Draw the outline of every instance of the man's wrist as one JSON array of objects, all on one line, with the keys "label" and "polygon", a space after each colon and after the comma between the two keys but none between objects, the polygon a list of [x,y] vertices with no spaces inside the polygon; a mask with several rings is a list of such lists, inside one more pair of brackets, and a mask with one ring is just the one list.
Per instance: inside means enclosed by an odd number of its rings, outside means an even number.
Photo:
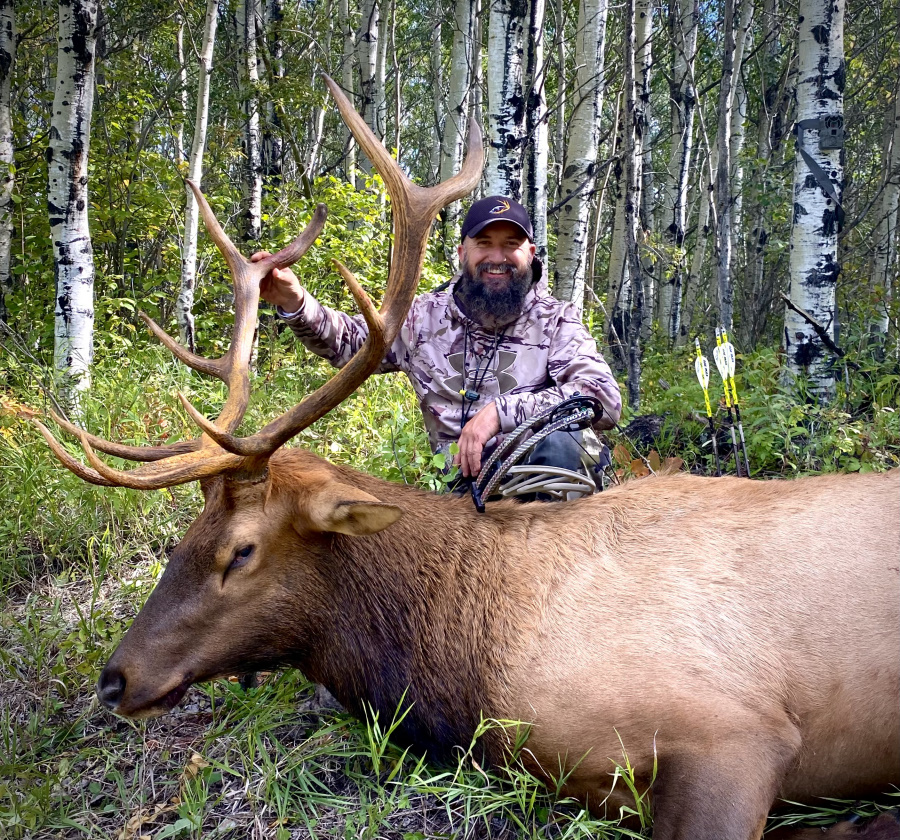
[{"label": "man's wrist", "polygon": [[280,317],[288,319],[293,317],[299,314],[303,308],[304,302],[304,297],[302,293],[300,295],[288,302],[276,305],[276,312]]}]

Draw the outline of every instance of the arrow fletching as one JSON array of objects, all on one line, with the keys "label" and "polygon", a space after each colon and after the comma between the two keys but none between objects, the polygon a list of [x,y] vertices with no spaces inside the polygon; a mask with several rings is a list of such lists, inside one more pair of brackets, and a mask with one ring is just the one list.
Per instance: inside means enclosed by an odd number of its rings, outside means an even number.
[{"label": "arrow fletching", "polygon": [[718,370],[724,382],[728,380],[728,367],[724,352],[723,351],[723,347],[720,345],[713,349],[713,356]]},{"label": "arrow fletching", "polygon": [[710,370],[708,361],[705,357],[701,356],[695,360],[695,372],[699,382],[704,390],[708,390]]},{"label": "arrow fletching", "polygon": [[736,366],[736,357],[734,345],[727,341],[722,344],[721,348],[724,357],[729,378],[733,379],[734,377]]}]

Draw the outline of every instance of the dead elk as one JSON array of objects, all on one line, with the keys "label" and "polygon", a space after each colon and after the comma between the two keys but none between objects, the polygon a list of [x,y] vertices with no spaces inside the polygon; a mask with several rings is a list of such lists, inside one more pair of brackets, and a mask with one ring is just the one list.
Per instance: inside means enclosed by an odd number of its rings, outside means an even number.
[{"label": "dead elk", "polygon": [[[370,325],[370,342],[329,384],[250,438],[233,435],[247,405],[249,343],[262,273],[296,259],[316,234],[259,264],[240,257],[204,204],[204,218],[235,275],[237,310],[233,348],[217,363],[193,355],[153,328],[187,364],[226,379],[232,391],[215,423],[185,405],[204,432],[196,441],[144,451],[104,441],[63,423],[80,437],[91,467],[73,458],[40,426],[58,458],[89,482],[150,489],[200,479],[206,506],[177,547],[162,578],[100,677],[97,694],[111,710],[134,718],[162,713],[176,705],[191,683],[237,672],[288,665],[323,683],[349,708],[392,715],[403,697],[413,707],[401,723],[402,736],[439,756],[469,742],[481,715],[532,724],[527,753],[536,776],[571,770],[565,791],[614,814],[630,801],[623,789],[609,789],[624,747],[640,784],[651,789],[655,840],[747,840],[761,837],[767,814],[778,797],[805,802],[819,796],[859,797],[900,782],[900,474],[830,476],[768,483],[678,476],[645,480],[576,502],[554,505],[500,502],[478,516],[466,499],[439,497],[355,472],[283,444],[347,396],[380,362],[412,300],[431,221],[439,209],[476,185],[481,165],[477,132],[461,174],[430,191],[411,185],[343,98],[336,94],[344,118],[388,184],[395,216],[395,254],[384,304],[377,312],[347,270],[341,269]],[[93,450],[151,462],[131,471],[113,470]],[[489,758],[502,762],[507,747],[496,731],[483,743]]]}]

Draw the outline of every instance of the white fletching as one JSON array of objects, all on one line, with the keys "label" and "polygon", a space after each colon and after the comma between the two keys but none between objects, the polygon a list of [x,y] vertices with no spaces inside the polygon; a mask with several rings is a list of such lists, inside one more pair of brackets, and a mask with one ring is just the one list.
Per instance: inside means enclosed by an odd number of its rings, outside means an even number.
[{"label": "white fletching", "polygon": [[700,356],[695,359],[695,371],[699,382],[704,390],[708,389],[710,372],[709,363],[706,357]]},{"label": "white fletching", "polygon": [[727,380],[728,376],[728,370],[727,361],[722,346],[718,346],[713,349],[713,356],[718,370],[723,380]]},{"label": "white fletching", "polygon": [[722,344],[721,348],[727,366],[728,376],[733,379],[736,367],[736,358],[734,346],[729,341]]}]

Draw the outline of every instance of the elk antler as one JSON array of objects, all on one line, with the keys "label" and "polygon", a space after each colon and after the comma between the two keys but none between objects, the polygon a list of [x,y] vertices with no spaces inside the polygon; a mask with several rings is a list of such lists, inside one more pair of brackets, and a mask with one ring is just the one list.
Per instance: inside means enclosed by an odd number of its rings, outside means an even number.
[{"label": "elk antler", "polygon": [[[90,483],[155,490],[227,472],[260,474],[269,456],[288,440],[338,405],[375,371],[397,335],[414,298],[432,221],[443,207],[469,193],[479,181],[483,165],[482,133],[472,122],[466,159],[459,174],[432,188],[423,188],[411,183],[329,76],[324,79],[348,127],[383,179],[390,195],[394,221],[394,254],[381,310],[377,310],[351,272],[338,262],[334,261],[364,316],[370,332],[363,346],[331,380],[251,437],[241,438],[231,434],[241,421],[249,400],[249,361],[259,296],[259,281],[273,268],[287,267],[304,254],[323,227],[326,208],[320,204],[308,228],[284,250],[253,263],[243,257],[223,231],[197,187],[188,181],[198,200],[207,229],[229,265],[235,283],[235,322],[231,348],[220,360],[207,360],[179,345],[148,317],[141,315],[161,342],[189,367],[223,379],[230,393],[217,420],[209,421],[179,393],[182,404],[204,433],[199,439],[160,447],[133,447],[109,442],[91,435],[54,414],[54,419],[67,431],[79,437],[91,468],[69,455],[39,421],[33,419],[53,451],[66,467]],[[153,462],[129,471],[116,470],[103,463],[93,449],[120,457]]]}]

